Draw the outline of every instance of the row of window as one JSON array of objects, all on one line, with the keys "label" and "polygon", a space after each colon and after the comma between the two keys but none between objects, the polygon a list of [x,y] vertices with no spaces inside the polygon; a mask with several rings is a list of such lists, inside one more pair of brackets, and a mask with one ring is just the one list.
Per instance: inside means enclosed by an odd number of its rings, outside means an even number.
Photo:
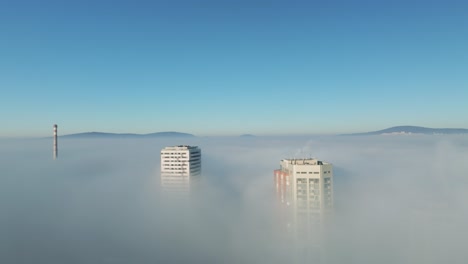
[{"label": "row of window", "polygon": [[161,153],[161,156],[164,157],[187,157],[188,154],[191,157],[201,156],[201,153],[189,153],[191,154],[185,153]]},{"label": "row of window", "polygon": [[181,167],[188,168],[193,166],[193,165],[188,163],[184,163],[182,164],[164,164],[162,168],[173,167]]},{"label": "row of window", "polygon": [[[320,172],[314,171],[316,172],[312,172],[308,171],[310,172],[296,172],[296,174],[320,174]],[[324,174],[329,174],[332,172],[330,171],[324,171]]]},{"label": "row of window", "polygon": [[[307,190],[308,188],[307,189],[307,184],[298,184],[297,186],[297,190]],[[313,190],[314,189],[320,189],[320,188],[319,184],[315,184],[311,183],[309,185],[309,189]],[[330,188],[329,188],[327,189],[332,189]]]},{"label": "row of window", "polygon": [[[182,152],[161,152],[161,155],[182,155],[180,154],[184,155],[188,154],[190,153],[189,152],[186,151]],[[201,153],[199,152],[190,152],[191,155],[193,153]]]},{"label": "row of window", "polygon": [[[296,179],[296,181],[299,185],[299,183],[307,184],[307,178],[298,178],[300,179]],[[319,183],[319,179],[309,179],[309,183],[319,184],[317,183]]]},{"label": "row of window", "polygon": [[311,190],[308,192],[307,190],[299,190],[301,189],[297,190],[297,194],[300,195],[307,195],[309,193],[309,194],[311,197],[317,195],[317,196],[320,195],[320,191],[318,190]]},{"label": "row of window", "polygon": [[163,159],[163,163],[200,163],[200,161],[198,160],[169,160],[165,159],[164,161]]},{"label": "row of window", "polygon": [[306,173],[311,174],[319,174],[319,172],[296,172],[296,174],[308,174]]},{"label": "row of window", "polygon": [[193,160],[200,160],[200,157],[190,158],[190,159],[187,157],[163,157],[164,160],[188,160],[192,161]]}]

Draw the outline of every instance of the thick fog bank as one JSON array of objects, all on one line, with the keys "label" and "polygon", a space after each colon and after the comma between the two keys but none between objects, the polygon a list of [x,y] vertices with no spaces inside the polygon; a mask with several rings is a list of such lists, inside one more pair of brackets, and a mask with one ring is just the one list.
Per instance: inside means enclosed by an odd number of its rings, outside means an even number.
[{"label": "thick fog bank", "polygon": [[[140,139],[59,139],[59,159],[52,160],[52,143],[50,139],[32,140],[0,140],[0,263],[7,263],[294,263],[464,263],[468,257],[465,239],[468,229],[465,224],[468,219],[468,136],[376,136],[372,137],[291,137]],[[272,171],[278,168],[280,159],[314,157],[334,164],[334,211],[316,236],[320,238],[314,245],[296,238],[290,231],[291,225],[278,203]],[[165,194],[160,185],[160,150],[165,146],[181,144],[198,145],[202,150],[202,175],[187,195]]]}]

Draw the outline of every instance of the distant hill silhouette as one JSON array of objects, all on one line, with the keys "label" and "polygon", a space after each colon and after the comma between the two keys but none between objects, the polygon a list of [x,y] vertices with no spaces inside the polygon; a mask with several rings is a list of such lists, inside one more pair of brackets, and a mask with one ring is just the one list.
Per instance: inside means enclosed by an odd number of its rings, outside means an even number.
[{"label": "distant hill silhouette", "polygon": [[196,137],[192,134],[177,132],[160,132],[145,134],[123,133],[116,133],[96,132],[84,132],[86,133],[81,133],[65,135],[59,137],[66,138],[144,138],[167,137]]},{"label": "distant hill silhouette", "polygon": [[401,135],[410,134],[423,134],[427,135],[442,134],[468,134],[468,129],[460,128],[431,128],[415,126],[397,126],[377,131],[360,133],[346,134],[343,135],[357,135],[355,136],[364,135],[394,135],[403,134]]},{"label": "distant hill silhouette", "polygon": [[257,137],[255,135],[251,134],[242,134],[244,135],[240,135],[240,137]]}]

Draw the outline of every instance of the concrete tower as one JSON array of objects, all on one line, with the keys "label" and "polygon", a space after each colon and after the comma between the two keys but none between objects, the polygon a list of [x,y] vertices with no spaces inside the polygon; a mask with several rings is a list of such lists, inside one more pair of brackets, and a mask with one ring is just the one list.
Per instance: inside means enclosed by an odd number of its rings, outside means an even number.
[{"label": "concrete tower", "polygon": [[201,173],[201,149],[195,146],[178,145],[180,146],[167,147],[161,150],[161,185],[163,189],[163,192],[175,194],[175,193],[182,194],[189,194],[191,189],[195,188],[193,185],[198,181]]},{"label": "concrete tower", "polygon": [[276,187],[277,197],[280,203],[280,217],[286,221],[287,229],[292,236],[293,247],[295,251],[293,263],[326,263],[328,258],[328,254],[325,242],[328,236],[326,232],[326,227],[329,221],[333,208],[333,164],[310,158],[308,159],[285,159],[280,161],[280,169],[274,171]]},{"label": "concrete tower", "polygon": [[57,124],[54,124],[53,129],[54,140],[53,147],[53,158],[54,160],[57,159],[58,155],[58,143],[57,128],[58,128]]}]

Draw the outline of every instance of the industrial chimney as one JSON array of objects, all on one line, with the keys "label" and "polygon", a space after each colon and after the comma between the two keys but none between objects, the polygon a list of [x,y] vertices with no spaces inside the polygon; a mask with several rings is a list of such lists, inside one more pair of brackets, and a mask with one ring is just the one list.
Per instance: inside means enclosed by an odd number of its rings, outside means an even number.
[{"label": "industrial chimney", "polygon": [[53,145],[53,158],[54,160],[57,159],[58,155],[58,145],[57,128],[58,128],[57,124],[54,124],[53,129],[54,142]]}]

